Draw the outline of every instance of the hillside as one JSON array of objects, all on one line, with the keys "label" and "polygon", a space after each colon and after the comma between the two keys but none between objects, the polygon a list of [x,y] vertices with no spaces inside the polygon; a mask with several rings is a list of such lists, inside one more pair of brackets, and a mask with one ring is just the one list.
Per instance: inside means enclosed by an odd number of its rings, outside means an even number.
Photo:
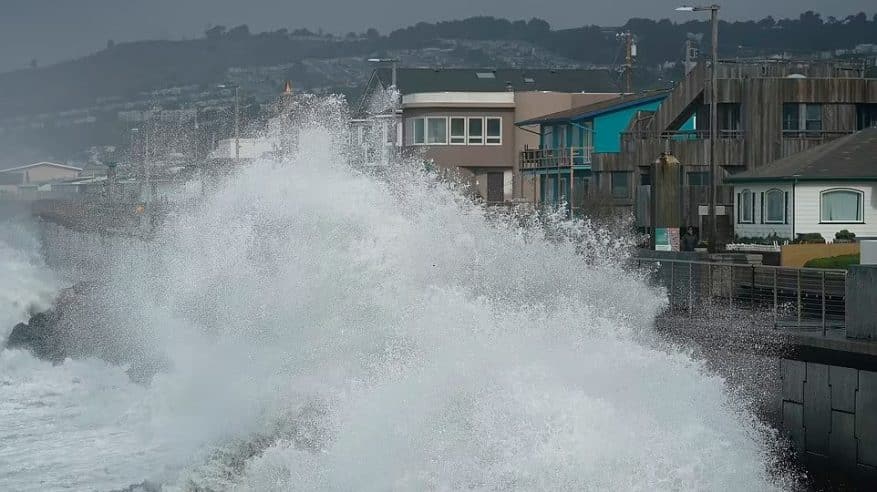
[{"label": "hillside", "polygon": [[[181,41],[148,41],[114,44],[90,56],[46,67],[0,74],[0,145],[7,150],[0,158],[0,166],[31,157],[65,159],[89,146],[120,144],[132,122],[123,122],[119,112],[185,108],[226,107],[232,103],[228,92],[215,93],[216,84],[231,82],[240,85],[253,106],[276,94],[284,79],[292,79],[297,89],[318,92],[343,92],[353,99],[373,66],[364,61],[370,56],[399,56],[404,66],[581,67],[619,68],[623,58],[616,34],[629,29],[637,39],[640,47],[635,66],[635,85],[640,88],[669,85],[680,71],[673,65],[681,59],[686,39],[701,39],[710,26],[700,18],[679,25],[666,20],[630,19],[624,26],[609,28],[594,26],[557,30],[539,19],[523,21],[479,17],[456,21],[418,24],[383,35],[374,30],[342,37],[313,33],[306,30],[251,33],[246,26],[212,28],[200,39]],[[861,13],[841,19],[825,18],[807,11],[797,19],[721,22],[719,50],[722,57],[775,55],[798,56],[834,55],[877,44],[877,14],[872,19]],[[709,45],[699,47],[706,53]]]}]

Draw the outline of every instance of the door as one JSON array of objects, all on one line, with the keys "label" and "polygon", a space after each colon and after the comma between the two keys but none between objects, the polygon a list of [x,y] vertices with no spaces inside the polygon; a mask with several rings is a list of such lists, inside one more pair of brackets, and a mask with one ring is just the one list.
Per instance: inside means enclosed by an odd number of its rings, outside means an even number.
[{"label": "door", "polygon": [[504,172],[487,172],[487,201],[494,203],[504,201]]}]

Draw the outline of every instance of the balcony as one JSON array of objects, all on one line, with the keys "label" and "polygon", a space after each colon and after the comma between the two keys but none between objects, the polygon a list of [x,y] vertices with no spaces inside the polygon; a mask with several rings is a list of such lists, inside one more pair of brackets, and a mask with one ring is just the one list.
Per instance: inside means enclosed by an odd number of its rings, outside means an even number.
[{"label": "balcony", "polygon": [[531,149],[525,148],[520,154],[520,167],[521,171],[530,171],[547,170],[580,166],[590,166],[591,162],[592,147],[567,147],[569,148],[545,149]]}]

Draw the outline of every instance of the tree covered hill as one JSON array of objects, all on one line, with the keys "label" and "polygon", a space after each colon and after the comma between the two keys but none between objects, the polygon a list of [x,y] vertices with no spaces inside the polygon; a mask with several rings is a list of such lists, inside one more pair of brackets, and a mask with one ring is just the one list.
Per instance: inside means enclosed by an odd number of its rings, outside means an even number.
[{"label": "tree covered hill", "polygon": [[[630,30],[641,41],[638,63],[647,67],[679,59],[687,35],[708,33],[708,22],[698,19],[676,25],[668,20],[631,19],[623,26],[608,28],[590,25],[572,29],[552,30],[547,22],[537,19],[513,21],[489,17],[477,17],[464,20],[418,24],[383,35],[372,29],[360,34],[351,33],[344,37],[318,34],[302,29],[290,32],[286,30],[254,34],[244,25],[231,29],[220,26],[208,30],[203,38],[184,41],[147,41],[115,44],[110,42],[105,50],[83,58],[46,67],[0,74],[0,114],[7,115],[40,113],[87,106],[100,97],[130,97],[140,92],[172,86],[218,82],[230,67],[267,66],[312,59],[376,55],[395,50],[435,47],[441,39],[508,40],[526,41],[583,64],[611,64],[619,61],[619,46],[614,34],[621,30]],[[851,47],[865,43],[877,43],[877,14],[870,18],[862,12],[839,20],[807,11],[796,19],[721,22],[720,52],[722,56],[756,55],[781,51],[802,53]]]}]

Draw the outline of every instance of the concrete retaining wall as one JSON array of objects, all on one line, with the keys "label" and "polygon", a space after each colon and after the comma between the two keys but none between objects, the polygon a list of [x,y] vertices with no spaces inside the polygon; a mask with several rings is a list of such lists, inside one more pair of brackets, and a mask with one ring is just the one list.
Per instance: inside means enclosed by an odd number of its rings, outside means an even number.
[{"label": "concrete retaining wall", "polygon": [[842,468],[859,470],[873,473],[877,468],[877,372],[856,369],[809,362],[783,359],[781,363],[783,426],[797,450],[808,458],[822,459]]}]

